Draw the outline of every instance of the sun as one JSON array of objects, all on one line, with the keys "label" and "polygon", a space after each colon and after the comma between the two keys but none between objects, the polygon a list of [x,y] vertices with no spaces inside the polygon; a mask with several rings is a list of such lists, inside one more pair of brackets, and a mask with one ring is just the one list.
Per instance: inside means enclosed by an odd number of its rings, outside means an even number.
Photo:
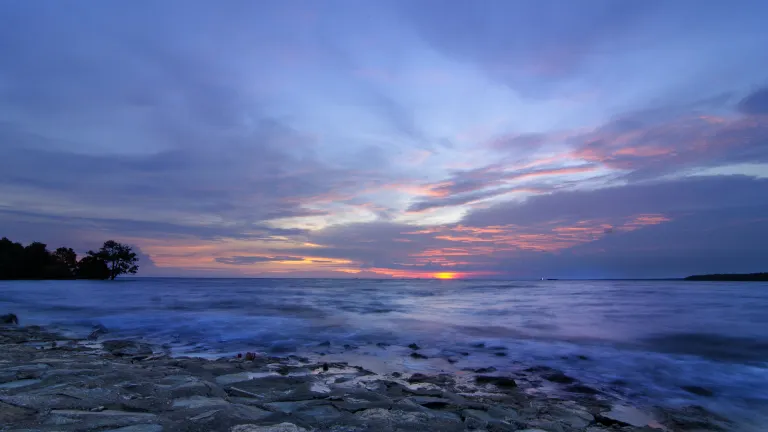
[{"label": "sun", "polygon": [[457,274],[452,272],[438,272],[440,273],[435,273],[434,272],[433,277],[437,279],[445,279],[443,280],[453,279],[457,277]]}]

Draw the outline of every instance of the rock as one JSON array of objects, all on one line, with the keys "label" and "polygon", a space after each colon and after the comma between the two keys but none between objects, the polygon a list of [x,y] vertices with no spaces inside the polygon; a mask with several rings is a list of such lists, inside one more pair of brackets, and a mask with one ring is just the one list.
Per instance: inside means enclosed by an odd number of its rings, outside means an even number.
[{"label": "rock", "polygon": [[9,425],[15,422],[19,422],[29,418],[35,415],[36,411],[32,409],[11,405],[0,401],[0,425]]},{"label": "rock", "polygon": [[292,423],[285,422],[276,425],[268,426],[260,426],[252,424],[248,424],[238,425],[231,428],[229,432],[306,432],[307,429],[299,427]]},{"label": "rock", "polygon": [[553,373],[542,375],[547,381],[563,384],[571,384],[577,381],[576,379],[564,374],[564,373],[558,371]]},{"label": "rock", "polygon": [[478,384],[492,384],[500,388],[512,388],[517,387],[517,383],[514,379],[506,377],[494,376],[483,375],[479,375],[475,377],[475,382]]},{"label": "rock", "polygon": [[389,409],[392,404],[392,400],[380,393],[363,389],[334,389],[331,393],[330,397],[333,401],[333,405],[337,408],[350,412],[355,412],[371,408],[384,408]]},{"label": "rock", "polygon": [[451,401],[442,397],[420,396],[414,396],[408,398],[408,400],[418,405],[420,405],[430,409],[442,409],[454,404]]},{"label": "rock", "polygon": [[714,396],[714,392],[706,388],[699,386],[692,385],[690,386],[681,386],[681,390],[682,389],[688,392],[696,395],[710,397]]},{"label": "rock", "polygon": [[126,340],[111,340],[102,342],[103,348],[111,354],[119,357],[128,356],[140,356],[144,355],[147,356],[153,353],[152,349],[149,345]]},{"label": "rock", "polygon": [[577,393],[594,395],[600,393],[600,391],[588,386],[580,384],[575,384],[567,387],[566,386],[566,390],[573,393]]},{"label": "rock", "polygon": [[475,369],[471,368],[467,368],[461,369],[464,371],[468,371],[482,374],[487,373],[491,373],[496,371],[498,370],[494,367],[485,367],[481,368],[477,368]]},{"label": "rock", "polygon": [[130,412],[119,410],[107,410],[95,412],[76,410],[51,410],[43,423],[46,425],[63,425],[75,423],[82,426],[80,430],[88,430],[104,428],[116,428],[141,424],[155,423],[157,416],[150,413]]},{"label": "rock", "polygon": [[97,324],[87,338],[89,340],[96,340],[102,335],[109,333],[108,329],[104,326],[101,324]]},{"label": "rock", "polygon": [[[669,426],[669,430],[694,431],[714,431],[737,430],[729,420],[709,411],[702,407],[698,406],[688,406],[683,408],[671,409],[663,409],[658,414],[662,415],[663,424]],[[652,426],[657,427],[653,423]]]},{"label": "rock", "polygon": [[496,420],[485,411],[470,409],[464,409],[461,413],[465,423],[469,429],[482,429],[486,427],[488,423],[492,422]]},{"label": "rock", "polygon": [[537,366],[529,367],[524,370],[525,372],[534,373],[541,373],[545,372],[550,373],[562,373],[562,372],[550,367],[546,366],[539,365]]},{"label": "rock", "polygon": [[412,352],[409,356],[415,359],[428,359],[428,356],[421,354],[417,352]]},{"label": "rock", "polygon": [[610,411],[599,414],[595,417],[599,423],[610,426],[616,424],[620,426],[626,426],[643,427],[655,422],[654,418],[648,414],[633,407],[621,405],[614,405]]},{"label": "rock", "polygon": [[430,378],[426,375],[421,373],[414,373],[408,378],[408,382],[413,383],[414,383],[424,382]]},{"label": "rock", "polygon": [[0,324],[3,324],[18,325],[19,321],[17,316],[12,313],[11,313],[4,315],[0,316]]},{"label": "rock", "polygon": [[310,376],[285,376],[274,375],[251,379],[247,381],[237,382],[225,387],[226,391],[235,396],[253,397],[260,400],[265,403],[272,402],[295,401],[326,397],[330,390],[319,382],[315,382],[314,378]]},{"label": "rock", "polygon": [[184,408],[188,409],[209,408],[221,407],[229,405],[229,402],[221,398],[212,398],[200,396],[192,396],[192,397],[176,399],[172,402],[172,408],[175,409]]},{"label": "rock", "polygon": [[412,343],[408,345],[408,349],[409,348],[413,350],[418,350],[421,348],[416,343]]},{"label": "rock", "polygon": [[581,407],[574,407],[558,405],[553,407],[548,410],[555,418],[573,428],[580,429],[584,428],[589,425],[595,420],[594,416]]},{"label": "rock", "polygon": [[103,432],[163,432],[163,427],[158,424],[138,424],[140,425],[135,425],[123,427],[115,429],[111,429]]},{"label": "rock", "polygon": [[39,383],[42,381],[39,379],[24,379],[20,380],[12,381],[0,384],[0,389],[14,389],[34,385]]}]

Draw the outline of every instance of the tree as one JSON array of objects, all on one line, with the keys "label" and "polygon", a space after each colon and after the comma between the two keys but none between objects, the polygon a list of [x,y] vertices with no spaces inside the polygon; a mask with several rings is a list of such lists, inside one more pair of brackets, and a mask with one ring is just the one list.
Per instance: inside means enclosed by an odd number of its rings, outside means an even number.
[{"label": "tree", "polygon": [[76,272],[78,264],[77,259],[77,254],[72,248],[60,247],[55,251],[52,255],[54,259],[57,263],[66,267],[73,276]]},{"label": "tree", "polygon": [[104,260],[94,256],[89,255],[81,259],[78,264],[76,275],[77,279],[96,279],[101,280],[108,279],[111,275],[110,270]]},{"label": "tree", "polygon": [[22,244],[13,242],[4,237],[0,241],[0,279],[17,279],[21,277],[21,270],[23,261],[24,247]]},{"label": "tree", "polygon": [[45,273],[52,260],[50,253],[47,249],[47,245],[40,242],[33,242],[25,247],[23,253],[23,260],[21,268],[21,272],[22,278],[29,279],[45,279]]},{"label": "tree", "polygon": [[138,267],[137,263],[139,259],[129,246],[111,240],[107,240],[98,252],[88,251],[88,256],[104,261],[109,269],[109,278],[113,281],[118,275],[125,274],[134,274],[138,271]]}]

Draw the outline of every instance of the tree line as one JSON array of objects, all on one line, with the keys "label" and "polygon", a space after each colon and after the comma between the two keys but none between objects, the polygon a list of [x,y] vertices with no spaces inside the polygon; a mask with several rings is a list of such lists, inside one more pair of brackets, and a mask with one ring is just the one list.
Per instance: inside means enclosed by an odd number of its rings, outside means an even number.
[{"label": "tree line", "polygon": [[76,252],[71,248],[61,247],[52,252],[48,251],[46,243],[34,242],[26,246],[3,237],[0,241],[0,280],[33,279],[39,280],[44,279],[113,279],[122,274],[135,274],[138,270],[138,258],[129,246],[110,240],[106,241],[98,251],[88,251],[85,256],[78,260]]}]

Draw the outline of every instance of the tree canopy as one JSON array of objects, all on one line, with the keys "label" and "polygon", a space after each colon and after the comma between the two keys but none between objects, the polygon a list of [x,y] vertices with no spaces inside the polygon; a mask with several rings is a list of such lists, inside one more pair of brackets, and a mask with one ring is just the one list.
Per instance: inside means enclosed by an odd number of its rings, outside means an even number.
[{"label": "tree canopy", "polygon": [[76,252],[72,248],[60,247],[53,252],[49,252],[45,243],[33,242],[26,246],[3,237],[0,241],[0,280],[21,279],[113,279],[122,274],[135,274],[138,270],[138,258],[129,246],[121,244],[112,240],[106,241],[98,252],[89,251],[87,255],[78,261]]},{"label": "tree canopy", "polygon": [[110,274],[109,278],[113,280],[118,276],[122,274],[135,274],[138,270],[138,258],[129,246],[111,240],[107,240],[98,252],[88,251],[87,256],[102,260],[107,264]]}]

